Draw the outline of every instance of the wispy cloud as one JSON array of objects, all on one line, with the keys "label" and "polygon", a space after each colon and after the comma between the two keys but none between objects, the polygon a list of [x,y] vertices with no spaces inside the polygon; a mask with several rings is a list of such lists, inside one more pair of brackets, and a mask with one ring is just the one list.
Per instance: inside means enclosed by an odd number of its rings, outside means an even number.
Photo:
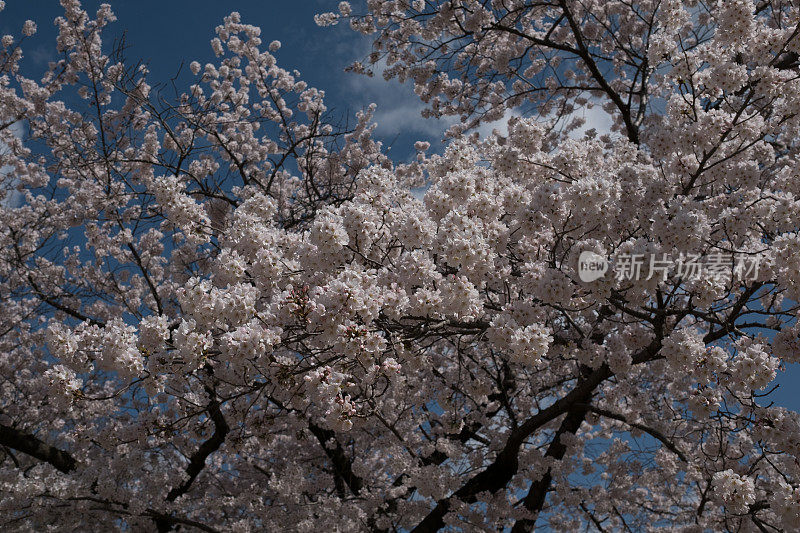
[{"label": "wispy cloud", "polygon": [[[350,101],[360,107],[365,107],[374,102],[377,106],[374,118],[377,125],[375,132],[377,136],[412,158],[414,153],[410,148],[417,139],[431,142],[433,152],[442,149],[442,140],[448,128],[459,122],[458,117],[426,118],[421,115],[425,105],[414,92],[412,82],[402,83],[395,79],[385,80],[383,74],[388,66],[383,60],[372,66],[373,77],[343,72],[340,87],[344,88]],[[585,118],[585,124],[570,133],[571,138],[582,138],[589,130],[594,129],[598,135],[609,133],[613,122],[612,117],[606,113],[598,102],[592,108],[582,107],[575,111],[571,116]],[[520,109],[507,109],[501,119],[482,124],[476,130],[482,139],[487,138],[495,130],[502,135],[508,135],[508,123],[511,118],[525,116]],[[348,56],[366,58],[372,45],[367,40],[351,40],[347,42],[340,42],[339,46],[349,46],[351,50]]]},{"label": "wispy cloud", "polygon": [[373,67],[374,77],[346,73],[344,82],[354,100],[363,106],[373,103],[377,105],[374,119],[377,124],[375,134],[392,143],[397,138],[401,144],[411,146],[417,139],[431,142],[433,146],[438,146],[446,130],[458,121],[457,117],[433,118],[426,118],[421,115],[425,105],[414,92],[412,83],[400,83],[397,79],[385,80],[382,75],[386,67],[385,63],[381,62]]},{"label": "wispy cloud", "polygon": [[570,132],[569,136],[574,139],[579,139],[584,137],[585,133],[592,129],[596,131],[597,135],[603,135],[611,132],[611,127],[613,123],[612,116],[605,112],[599,104],[595,104],[592,108],[582,107],[572,113],[572,117],[580,117],[584,119],[585,123],[574,131]]},{"label": "wispy cloud", "polygon": [[508,136],[508,122],[513,117],[519,118],[524,115],[516,109],[506,109],[502,118],[495,121],[483,123],[476,130],[482,139],[486,139],[488,137],[495,131],[502,136]]}]

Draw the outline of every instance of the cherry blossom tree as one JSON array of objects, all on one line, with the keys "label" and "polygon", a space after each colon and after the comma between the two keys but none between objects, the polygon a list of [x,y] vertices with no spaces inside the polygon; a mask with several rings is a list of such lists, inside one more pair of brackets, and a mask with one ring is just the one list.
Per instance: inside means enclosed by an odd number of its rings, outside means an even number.
[{"label": "cherry blossom tree", "polygon": [[[1,42],[0,65],[0,270],[0,526],[3,530],[270,531],[619,531],[794,531],[800,528],[800,415],[770,402],[772,382],[783,365],[800,361],[800,135],[800,5],[786,0],[636,0],[372,0],[317,16],[321,25],[347,23],[373,40],[373,52],[351,70],[411,82],[430,115],[460,117],[441,154],[419,141],[414,163],[392,162],[373,138],[372,106],[349,125],[329,116],[321,93],[276,64],[277,41],[263,47],[259,29],[230,14],[210,42],[217,60],[204,65],[187,58],[194,82],[171,96],[150,83],[146,66],[127,62],[101,38],[114,16],[108,5],[90,17],[76,0],[62,0],[64,15],[57,20],[59,57],[37,81],[19,71],[26,37],[37,31],[32,21]],[[580,131],[580,110],[600,105],[614,120],[611,132]],[[473,129],[505,117],[508,126],[481,140]],[[607,269],[604,275],[583,276],[584,256]]]}]

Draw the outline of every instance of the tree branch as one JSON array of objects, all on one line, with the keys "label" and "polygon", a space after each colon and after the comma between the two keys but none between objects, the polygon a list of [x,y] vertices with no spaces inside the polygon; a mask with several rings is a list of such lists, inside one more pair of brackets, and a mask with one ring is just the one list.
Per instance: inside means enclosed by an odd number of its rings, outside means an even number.
[{"label": "tree branch", "polygon": [[[341,445],[336,438],[334,431],[317,426],[314,422],[309,421],[309,428],[312,433],[316,437],[332,464],[335,475],[343,481],[351,491],[353,495],[358,496],[363,485],[363,480],[352,472],[352,462],[345,453]],[[332,440],[335,442],[335,448],[330,448],[327,443]]]},{"label": "tree branch", "polygon": [[[543,506],[552,481],[551,469],[549,468],[539,480],[533,482],[527,494],[523,500],[524,507],[531,513],[531,517],[517,520],[512,528],[511,533],[520,533],[533,531],[537,517]],[[560,460],[565,456],[567,446],[561,442],[562,435],[576,433],[585,419],[588,410],[586,404],[575,404],[564,419],[547,450],[545,457]]]},{"label": "tree branch", "polygon": [[682,462],[689,462],[686,457],[668,437],[658,430],[640,423],[632,422],[626,419],[623,415],[606,410],[595,406],[587,405],[586,408],[592,412],[605,417],[617,420],[631,427],[639,429],[647,433],[661,442],[664,446],[675,454]]},{"label": "tree branch", "polygon": [[221,412],[219,402],[214,391],[211,387],[206,386],[206,390],[209,394],[211,398],[207,409],[215,428],[214,434],[210,438],[203,442],[195,453],[191,456],[189,464],[186,469],[189,479],[177,487],[172,488],[167,495],[167,501],[173,502],[180,496],[187,492],[195,479],[204,468],[207,458],[213,453],[219,449],[229,431],[229,427],[224,417]]},{"label": "tree branch", "polygon": [[[434,509],[413,529],[411,533],[422,533],[438,531],[444,526],[443,518],[450,509],[452,499],[457,498],[466,503],[474,503],[476,494],[486,491],[494,493],[504,487],[518,471],[518,453],[524,442],[533,432],[571,410],[579,403],[587,403],[596,388],[604,381],[613,375],[608,365],[604,363],[601,367],[591,373],[588,377],[579,380],[574,389],[551,405],[527,420],[511,433],[505,446],[498,454],[495,460],[484,470],[472,478],[450,496],[438,501]],[[649,345],[634,356],[633,363],[638,364],[652,360],[661,348],[661,335],[657,335]]]},{"label": "tree branch", "polygon": [[68,453],[48,444],[36,437],[28,434],[6,425],[0,424],[0,445],[17,450],[49,464],[58,470],[64,473],[69,473],[76,469],[78,465],[78,461]]}]

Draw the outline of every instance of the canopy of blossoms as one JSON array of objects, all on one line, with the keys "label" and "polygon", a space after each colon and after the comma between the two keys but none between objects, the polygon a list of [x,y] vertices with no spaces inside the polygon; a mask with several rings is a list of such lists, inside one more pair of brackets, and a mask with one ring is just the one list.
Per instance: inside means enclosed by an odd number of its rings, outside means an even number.
[{"label": "canopy of blossoms", "polygon": [[[44,73],[23,73],[19,65],[33,22],[1,40],[0,60],[0,278],[0,529],[7,531],[534,531],[795,531],[800,529],[800,416],[771,402],[768,394],[782,366],[800,361],[800,69],[800,5],[784,0],[413,0],[366,0],[317,17],[319,25],[348,24],[373,39],[373,52],[351,70],[410,82],[432,117],[459,117],[441,154],[419,141],[415,162],[393,162],[373,137],[372,106],[347,127],[329,118],[322,93],[275,63],[279,42],[263,45],[259,29],[230,14],[210,41],[217,60],[203,65],[187,57],[194,82],[171,97],[154,89],[146,67],[123,61],[101,38],[115,17],[107,4],[90,16],[76,0],[61,0],[57,61]],[[600,106],[614,119],[611,132],[581,131],[580,110]],[[510,115],[506,129],[481,139],[474,128]]]}]

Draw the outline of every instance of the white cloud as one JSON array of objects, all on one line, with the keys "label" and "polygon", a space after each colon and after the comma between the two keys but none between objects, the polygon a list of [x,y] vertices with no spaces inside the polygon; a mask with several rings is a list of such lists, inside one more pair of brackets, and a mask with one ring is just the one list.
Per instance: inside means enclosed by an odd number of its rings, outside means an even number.
[{"label": "white cloud", "polygon": [[611,132],[611,127],[613,123],[612,117],[603,110],[601,106],[596,104],[591,108],[583,107],[573,113],[573,116],[578,116],[584,118],[585,122],[582,126],[570,133],[570,137],[576,139],[582,138],[586,132],[592,129],[596,130],[597,135],[603,135]]},{"label": "white cloud", "polygon": [[[576,110],[567,117],[562,122],[566,124],[579,117],[585,120],[584,124],[578,128],[569,133],[569,137],[575,139],[579,139],[583,137],[588,130],[594,129],[598,136],[610,133],[613,122],[612,116],[605,112],[600,105],[594,105],[592,108],[582,107]],[[502,136],[508,136],[508,122],[513,117],[519,118],[525,116],[517,109],[507,109],[502,118],[495,121],[481,124],[476,130],[482,139],[486,139],[495,130]],[[553,116],[549,115],[543,120],[552,120]]]},{"label": "white cloud", "polygon": [[[353,99],[364,107],[373,102],[377,107],[374,118],[377,125],[375,131],[377,135],[390,140],[402,136],[418,136],[414,140],[430,140],[434,148],[441,147],[441,141],[449,127],[459,122],[458,117],[426,118],[421,115],[425,105],[414,92],[412,82],[400,83],[397,79],[385,80],[382,75],[387,68],[384,59],[372,66],[373,76],[347,74],[343,84],[352,92]],[[571,117],[583,117],[586,123],[569,134],[570,138],[581,139],[588,130],[593,129],[600,135],[610,133],[613,122],[612,117],[604,111],[598,100],[591,108],[582,107],[573,112]],[[482,124],[476,130],[482,139],[487,138],[495,129],[502,135],[508,135],[508,123],[510,118],[525,116],[517,109],[507,109],[501,119]],[[356,46],[362,51],[363,42]]]},{"label": "white cloud", "polygon": [[485,139],[489,136],[496,130],[501,136],[508,136],[508,122],[513,117],[519,118],[523,116],[517,109],[506,109],[502,118],[494,121],[481,124],[475,131],[477,131],[482,139]]},{"label": "white cloud", "polygon": [[393,104],[379,103],[375,114],[376,128],[376,133],[383,136],[387,136],[416,133],[439,139],[444,135],[445,130],[458,121],[451,117],[440,119],[422,117],[421,113],[425,106],[418,101],[400,102]]},{"label": "white cloud", "polygon": [[348,75],[347,84],[356,99],[364,106],[374,102],[377,106],[374,119],[376,123],[376,134],[387,137],[410,134],[424,135],[430,140],[438,141],[443,137],[446,130],[459,120],[453,116],[440,119],[423,117],[421,113],[425,106],[414,92],[412,82],[402,83],[395,79],[385,80],[382,75],[386,67],[385,62],[382,61],[373,66],[374,76],[370,77],[362,75]]}]

